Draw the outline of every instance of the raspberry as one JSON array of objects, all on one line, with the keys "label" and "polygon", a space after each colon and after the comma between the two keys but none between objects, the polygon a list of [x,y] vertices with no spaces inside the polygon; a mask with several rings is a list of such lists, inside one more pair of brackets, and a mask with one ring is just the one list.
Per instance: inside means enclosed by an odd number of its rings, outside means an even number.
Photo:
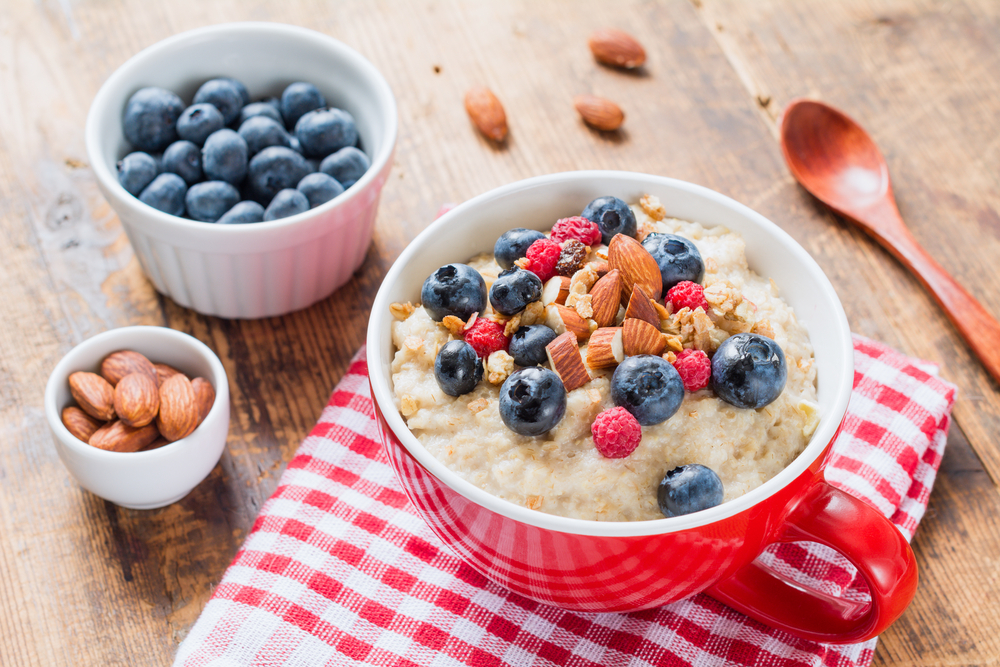
[{"label": "raspberry", "polygon": [[569,239],[563,243],[561,253],[556,268],[556,273],[562,276],[570,277],[583,266],[589,252],[587,247],[581,242],[575,239]]},{"label": "raspberry", "polygon": [[623,458],[628,456],[637,448],[642,436],[641,426],[634,416],[623,407],[614,407],[599,413],[592,425],[592,433],[595,446],[606,458]]},{"label": "raspberry", "polygon": [[561,243],[569,239],[575,239],[587,246],[591,246],[601,241],[601,233],[597,224],[588,219],[581,216],[574,216],[569,218],[559,219],[551,229],[551,240]]},{"label": "raspberry", "polygon": [[678,353],[673,364],[681,378],[685,389],[689,392],[695,392],[707,387],[711,376],[711,362],[706,353],[696,349],[685,349]]},{"label": "raspberry", "polygon": [[508,337],[504,335],[505,325],[483,317],[478,317],[469,330],[465,332],[464,338],[466,342],[470,344],[480,358],[485,358],[495,351],[508,349],[509,341]]},{"label": "raspberry", "polygon": [[710,306],[704,296],[704,288],[699,284],[689,281],[681,281],[667,291],[667,298],[674,307],[675,311],[688,306],[692,310],[700,307],[707,312]]},{"label": "raspberry", "polygon": [[562,250],[559,244],[549,239],[538,239],[531,244],[525,254],[530,263],[527,268],[533,272],[544,282],[552,278]]}]

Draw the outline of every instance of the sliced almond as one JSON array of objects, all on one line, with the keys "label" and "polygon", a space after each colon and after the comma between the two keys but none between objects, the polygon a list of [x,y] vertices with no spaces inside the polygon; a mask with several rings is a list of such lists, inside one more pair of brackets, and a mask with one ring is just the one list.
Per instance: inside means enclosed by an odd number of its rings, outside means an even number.
[{"label": "sliced almond", "polygon": [[587,320],[583,319],[574,309],[561,305],[553,304],[547,307],[547,324],[558,333],[568,331],[573,333],[576,337],[578,341],[584,341],[589,337],[591,330]]},{"label": "sliced almond", "polygon": [[626,356],[632,356],[646,354],[659,355],[666,345],[666,341],[657,328],[640,319],[631,318],[624,321],[623,326],[623,348]]},{"label": "sliced almond", "polygon": [[618,129],[624,121],[624,114],[621,108],[615,103],[605,98],[591,95],[576,95],[573,100],[574,106],[585,123],[596,129],[604,131],[613,131]]},{"label": "sliced almond", "polygon": [[598,323],[599,327],[607,327],[613,324],[619,307],[620,299],[620,270],[611,270],[594,284],[590,292],[593,313],[592,318]]},{"label": "sliced almond", "polygon": [[647,58],[643,47],[634,37],[623,31],[611,27],[594,31],[589,37],[588,44],[595,58],[603,64],[625,68],[636,68],[642,66]]},{"label": "sliced almond", "polygon": [[621,285],[622,289],[621,304],[627,304],[631,296],[633,287],[637,283],[649,295],[660,295],[662,291],[662,277],[657,262],[647,250],[637,241],[633,238],[624,234],[617,234],[611,240],[608,251],[608,263],[611,268],[620,270],[622,278]]},{"label": "sliced almond", "polygon": [[613,367],[622,362],[625,356],[623,344],[623,327],[606,327],[597,329],[591,336],[588,342],[586,357],[586,362],[589,367],[596,369]]},{"label": "sliced almond", "polygon": [[570,277],[564,276],[555,276],[548,280],[543,287],[541,298],[542,302],[545,306],[552,304],[565,304],[566,300],[569,295],[570,281]]},{"label": "sliced almond", "polygon": [[561,378],[567,392],[574,390],[589,382],[591,378],[583,362],[576,337],[568,330],[550,342],[546,347],[546,351],[551,367]]},{"label": "sliced almond", "polygon": [[467,92],[464,99],[466,111],[477,128],[485,137],[499,143],[506,138],[508,131],[506,116],[503,106],[493,92],[484,87],[476,87]]},{"label": "sliced almond", "polygon": [[640,285],[635,284],[627,307],[625,315],[626,319],[631,318],[636,318],[648,322],[659,330],[660,324],[660,318],[653,304],[653,302]]}]

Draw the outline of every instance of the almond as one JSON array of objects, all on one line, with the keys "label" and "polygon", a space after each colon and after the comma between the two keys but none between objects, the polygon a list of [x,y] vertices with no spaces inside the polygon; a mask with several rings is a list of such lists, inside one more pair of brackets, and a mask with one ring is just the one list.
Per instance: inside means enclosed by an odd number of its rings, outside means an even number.
[{"label": "almond", "polygon": [[621,30],[610,28],[595,30],[587,41],[596,60],[604,64],[616,67],[629,68],[637,68],[644,64],[646,55],[643,47],[635,38]]},{"label": "almond", "polygon": [[503,106],[491,90],[484,87],[476,87],[467,92],[464,99],[466,111],[477,128],[485,137],[499,143],[506,138],[508,131],[506,116]]},{"label": "almond", "polygon": [[157,373],[152,363],[142,354],[129,350],[122,350],[108,355],[101,363],[101,374],[112,386],[116,386],[121,379],[127,375],[139,372],[149,375],[152,380],[157,381]]},{"label": "almond", "polygon": [[625,314],[626,319],[631,318],[636,318],[648,322],[659,330],[660,326],[660,317],[652,301],[640,285],[635,284]]},{"label": "almond", "polygon": [[166,379],[160,389],[160,410],[156,422],[157,428],[162,436],[172,442],[185,437],[195,430],[199,421],[199,409],[196,402],[195,392],[190,381],[186,376],[179,374]]},{"label": "almond", "polygon": [[591,378],[583,362],[576,337],[571,332],[567,331],[550,342],[546,347],[546,351],[551,367],[561,378],[567,392],[574,390],[589,382]]},{"label": "almond", "polygon": [[156,381],[144,373],[136,372],[125,376],[116,384],[114,398],[114,408],[117,415],[125,424],[134,428],[140,428],[150,423],[156,418],[160,405],[159,393]]},{"label": "almond", "polygon": [[162,385],[163,381],[174,375],[181,374],[181,372],[174,368],[168,365],[159,363],[153,365],[156,373],[156,377],[158,385]]},{"label": "almond", "polygon": [[154,442],[159,436],[156,426],[152,423],[140,428],[133,428],[120,421],[114,421],[102,427],[92,435],[89,441],[90,445],[102,450],[120,452],[134,452]]},{"label": "almond", "polygon": [[622,362],[625,356],[623,344],[623,327],[605,327],[596,330],[589,339],[586,354],[586,364],[595,369],[613,367]]},{"label": "almond", "polygon": [[74,406],[68,406],[61,412],[61,418],[64,425],[73,436],[85,443],[89,442],[90,438],[104,423],[89,415],[78,407]]},{"label": "almond", "polygon": [[617,130],[622,124],[624,120],[624,113],[618,105],[607,99],[591,95],[576,95],[573,100],[574,106],[584,122],[598,130],[607,131]]},{"label": "almond", "polygon": [[592,318],[596,321],[599,327],[608,327],[614,323],[619,308],[620,296],[620,270],[611,270],[603,277],[598,280],[591,289],[590,293],[593,312]]},{"label": "almond", "polygon": [[552,304],[564,305],[569,294],[570,283],[571,279],[566,276],[555,276],[548,280],[543,287],[541,299],[544,306]]},{"label": "almond", "polygon": [[666,343],[658,328],[640,319],[633,318],[624,320],[623,327],[623,346],[625,355],[630,356],[645,354],[659,355],[663,350]]},{"label": "almond", "polygon": [[596,261],[594,262],[589,262],[586,266],[591,268],[599,277],[605,276],[610,270],[608,263],[603,261]]},{"label": "almond", "polygon": [[206,379],[201,377],[197,377],[190,381],[195,393],[196,404],[198,408],[199,416],[198,423],[200,424],[207,416],[214,404],[216,395],[214,388],[210,382]]},{"label": "almond", "polygon": [[567,331],[572,332],[576,337],[578,341],[586,340],[590,334],[590,327],[587,320],[583,319],[574,309],[562,305],[552,304],[546,308],[547,313],[546,324],[555,331],[560,334]]},{"label": "almond", "polygon": [[170,444],[170,442],[161,436],[159,436],[152,443],[144,447],[141,451],[148,451],[152,450],[157,449],[166,445]]},{"label": "almond", "polygon": [[624,234],[616,234],[611,240],[608,250],[608,262],[610,267],[621,271],[621,284],[622,290],[621,303],[626,305],[631,296],[633,287],[636,283],[649,295],[660,295],[662,291],[662,278],[657,262],[643,246],[633,238]]},{"label": "almond", "polygon": [[115,418],[113,402],[114,398],[114,390],[111,384],[99,375],[89,372],[80,371],[71,374],[68,379],[71,394],[79,406],[88,414],[102,421],[108,421]]}]

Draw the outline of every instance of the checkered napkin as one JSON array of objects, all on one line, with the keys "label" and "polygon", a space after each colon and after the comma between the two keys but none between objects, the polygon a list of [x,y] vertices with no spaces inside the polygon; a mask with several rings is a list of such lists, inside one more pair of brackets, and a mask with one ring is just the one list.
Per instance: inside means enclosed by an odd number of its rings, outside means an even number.
[{"label": "checkered napkin", "polygon": [[[563,666],[754,665],[871,665],[876,640],[842,647],[803,641],[750,619],[703,594],[659,609],[627,614],[578,614],[537,603],[496,586],[452,555],[414,512],[397,483],[378,443],[363,348],[334,392],[316,427],[302,444],[177,655],[175,665],[224,667],[248,665],[289,666],[355,665],[436,666],[546,665]],[[866,339],[855,337],[856,383],[844,427],[825,472],[830,483],[873,504],[910,539],[923,515],[944,448],[956,387],[936,376],[936,368]],[[774,546],[761,557],[769,566],[803,583],[835,595],[863,599],[865,588],[845,559],[821,545],[796,543]]]}]

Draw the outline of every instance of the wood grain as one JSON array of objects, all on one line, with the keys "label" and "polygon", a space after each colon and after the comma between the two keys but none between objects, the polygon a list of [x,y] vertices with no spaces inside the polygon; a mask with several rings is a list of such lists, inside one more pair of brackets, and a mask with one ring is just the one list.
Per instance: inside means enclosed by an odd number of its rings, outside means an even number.
[{"label": "wood grain", "polygon": [[[917,239],[993,313],[1000,313],[1000,276],[994,269],[1000,246],[1000,147],[994,124],[1000,105],[1000,7],[991,2],[761,0],[481,2],[381,0],[144,3],[137,0],[63,2],[13,0],[0,13],[0,214],[4,246],[0,272],[0,625],[0,665],[164,665],[187,632],[360,343],[374,293],[392,260],[445,202],[459,201],[518,178],[571,169],[627,169],[677,177],[712,187],[763,212],[805,245],[835,282],[854,330],[942,364],[943,374],[961,387],[948,454],[915,543],[923,579],[913,606],[882,638],[875,658],[880,665],[986,664],[1000,660],[1000,511],[999,401],[997,389],[917,282],[872,241],[823,209],[794,183],[782,163],[776,140],[776,112],[792,97],[814,95],[845,109],[870,131],[886,154],[904,216]],[[400,134],[393,172],[383,193],[374,242],[364,265],[344,288],[312,308],[280,318],[244,322],[202,317],[156,294],[140,270],[116,217],[99,194],[84,151],[82,129],[89,104],[103,80],[133,53],[179,31],[230,20],[272,20],[298,24],[330,34],[362,52],[386,75],[400,105]],[[42,386],[61,355],[85,337],[124,324],[163,324],[191,334],[215,349],[229,373],[233,415],[227,451],[209,478],[178,504],[148,513],[121,509],[82,491],[57,459],[42,414]],[[648,62],[635,73],[596,65],[586,37],[600,26],[624,29],[644,44]],[[475,132],[462,105],[463,93],[477,84],[491,88],[506,108],[511,135],[498,147]],[[585,127],[571,104],[579,93],[605,97],[622,106],[627,121],[609,134]]]}]

